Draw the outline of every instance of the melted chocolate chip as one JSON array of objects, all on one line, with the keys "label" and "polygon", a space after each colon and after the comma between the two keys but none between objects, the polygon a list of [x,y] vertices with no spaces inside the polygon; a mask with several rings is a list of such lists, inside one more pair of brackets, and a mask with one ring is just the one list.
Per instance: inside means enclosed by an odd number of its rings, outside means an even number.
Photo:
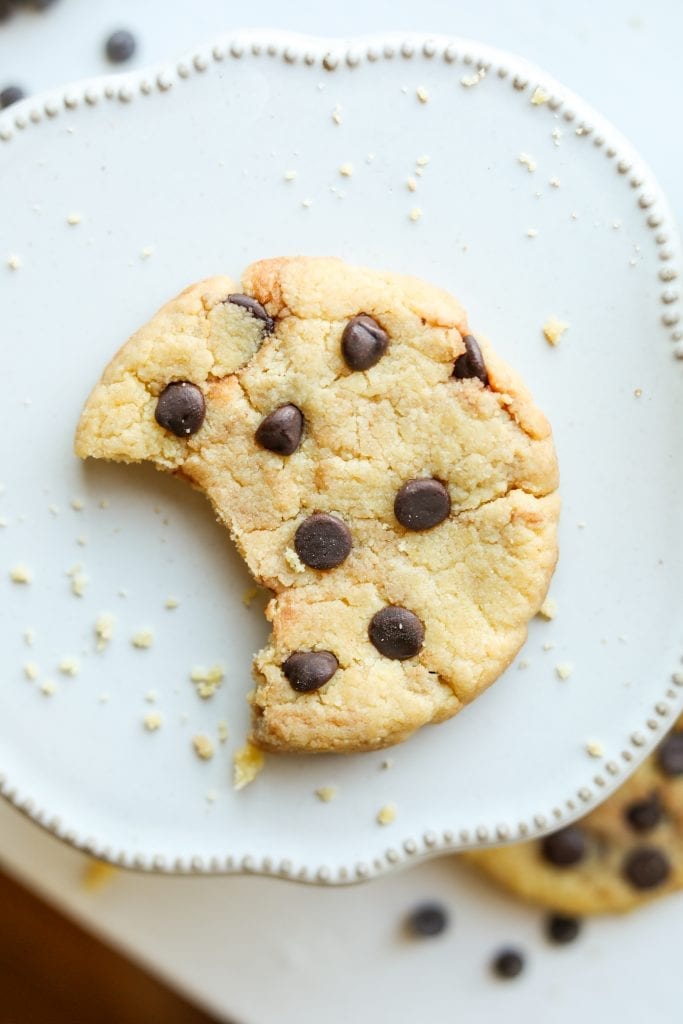
[{"label": "melted chocolate chip", "polygon": [[492,970],[499,978],[508,980],[517,977],[522,971],[524,967],[524,959],[521,953],[512,949],[507,949],[501,951],[494,959],[492,965]]},{"label": "melted chocolate chip", "polygon": [[424,626],[418,617],[412,612],[402,607],[391,605],[378,611],[371,620],[369,628],[369,638],[377,650],[386,657],[395,660],[405,660],[418,654],[424,642]]},{"label": "melted chocolate chip", "polygon": [[671,870],[669,860],[663,852],[656,847],[642,846],[632,851],[624,860],[622,872],[625,878],[635,889],[646,890],[654,888],[665,882],[669,876]]},{"label": "melted chocolate chip", "polygon": [[624,812],[625,819],[634,831],[641,832],[649,831],[656,827],[662,819],[663,809],[658,794],[654,793],[650,797],[634,802],[627,806]]},{"label": "melted chocolate chip", "polygon": [[394,501],[394,512],[398,521],[406,528],[415,531],[427,530],[443,522],[449,516],[451,505],[447,489],[439,480],[431,478],[422,478],[408,481],[399,490]]},{"label": "melted chocolate chip", "polygon": [[205,416],[205,402],[203,393],[197,385],[184,381],[170,382],[159,396],[155,412],[155,417],[158,424],[180,437],[187,437],[197,432],[203,424]]},{"label": "melted chocolate chip", "polygon": [[330,680],[339,667],[337,659],[334,654],[328,651],[296,651],[290,655],[282,665],[283,672],[293,689],[298,692],[311,692],[318,689]]},{"label": "melted chocolate chip", "polygon": [[366,314],[359,314],[348,322],[343,331],[341,344],[343,357],[347,365],[351,370],[362,371],[369,369],[377,363],[386,351],[389,340],[387,333],[373,318]]},{"label": "melted chocolate chip", "polygon": [[263,419],[255,433],[255,439],[260,446],[266,449],[282,455],[291,455],[298,447],[302,437],[304,418],[300,410],[294,404],[285,404],[276,409]]},{"label": "melted chocolate chip", "polygon": [[479,346],[475,338],[471,335],[466,335],[463,339],[465,347],[465,352],[457,358],[454,365],[453,376],[458,379],[478,378],[484,385],[488,385],[488,372]]},{"label": "melted chocolate chip", "polygon": [[445,908],[437,903],[424,903],[415,908],[409,917],[407,922],[409,930],[415,935],[422,937],[433,937],[442,933],[448,927],[448,914]]},{"label": "melted chocolate chip", "polygon": [[136,49],[136,42],[135,38],[131,32],[127,30],[120,30],[111,34],[108,38],[105,45],[105,50],[107,58],[113,63],[121,63],[130,59],[133,55]]},{"label": "melted chocolate chip", "polygon": [[349,555],[352,545],[351,534],[346,524],[339,518],[330,514],[317,512],[311,515],[301,523],[295,534],[294,545],[297,554],[302,562],[313,568],[323,570],[334,568],[342,563]]},{"label": "melted chocolate chip", "polygon": [[548,919],[546,925],[546,934],[548,939],[552,942],[558,944],[566,944],[575,940],[579,935],[581,928],[581,922],[578,918],[561,914],[552,914]]},{"label": "melted chocolate chip", "polygon": [[269,315],[264,307],[257,300],[250,296],[239,293],[234,293],[229,295],[225,301],[243,308],[256,318],[263,322],[267,333],[272,333],[275,325],[273,318]]},{"label": "melted chocolate chip", "polygon": [[677,732],[669,735],[662,743],[659,748],[657,756],[659,766],[662,772],[666,775],[672,777],[683,775],[683,732]]},{"label": "melted chocolate chip", "polygon": [[584,858],[586,851],[586,842],[584,832],[577,826],[570,826],[549,835],[543,839],[541,848],[542,854],[545,860],[557,867],[568,867],[579,862]]}]

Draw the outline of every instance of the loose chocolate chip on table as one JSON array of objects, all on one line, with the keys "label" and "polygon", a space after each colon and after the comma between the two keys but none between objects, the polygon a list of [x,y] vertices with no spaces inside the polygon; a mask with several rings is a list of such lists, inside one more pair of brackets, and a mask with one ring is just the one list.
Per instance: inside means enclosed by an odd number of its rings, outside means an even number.
[{"label": "loose chocolate chip on table", "polygon": [[433,937],[439,935],[447,928],[449,921],[447,912],[444,907],[437,903],[425,903],[416,907],[410,915],[407,922],[408,928],[414,935],[422,937]]},{"label": "loose chocolate chip on table", "polygon": [[263,419],[255,433],[255,439],[260,446],[281,455],[291,455],[299,446],[303,430],[304,417],[300,410],[294,404],[286,404],[277,408]]},{"label": "loose chocolate chip on table", "polygon": [[371,620],[369,628],[369,638],[377,650],[384,656],[394,660],[405,660],[418,654],[424,642],[424,626],[418,617],[412,612],[400,606],[390,605],[378,611]]},{"label": "loose chocolate chip on table", "polygon": [[445,520],[449,516],[451,505],[447,489],[438,479],[429,478],[408,480],[399,490],[394,501],[394,512],[397,519],[407,529],[418,531],[430,529]]},{"label": "loose chocolate chip on table", "polygon": [[457,379],[478,378],[484,385],[488,385],[488,375],[485,363],[479,346],[475,338],[471,335],[466,335],[463,340],[465,345],[465,352],[455,360],[453,375]]},{"label": "loose chocolate chip on table", "polygon": [[654,793],[650,796],[642,800],[636,801],[627,806],[624,812],[625,819],[634,831],[641,832],[646,832],[656,827],[661,821],[664,812],[658,794]]},{"label": "loose chocolate chip on table", "polygon": [[303,563],[313,568],[323,570],[334,568],[342,563],[349,555],[352,545],[351,534],[346,524],[337,517],[327,513],[315,512],[300,524],[295,533],[294,546],[297,554]]},{"label": "loose chocolate chip on table", "polygon": [[328,651],[296,651],[290,655],[282,665],[282,669],[292,688],[298,692],[313,692],[328,682],[338,668],[338,661],[334,654]]},{"label": "loose chocolate chip on table", "polygon": [[548,939],[552,942],[558,944],[566,944],[575,940],[579,935],[581,928],[581,922],[578,918],[561,914],[553,914],[547,919],[546,928],[546,934]]},{"label": "loose chocolate chip on table", "polygon": [[663,773],[671,777],[683,775],[683,732],[678,732],[669,735],[662,743],[659,748],[657,757],[659,766]]},{"label": "loose chocolate chip on table", "polygon": [[522,972],[524,965],[524,960],[522,955],[518,951],[511,949],[504,949],[494,959],[492,965],[493,972],[499,977],[503,979],[511,979],[516,977]]},{"label": "loose chocolate chip on table", "polygon": [[342,354],[347,365],[351,370],[362,371],[369,369],[377,363],[386,351],[389,340],[387,333],[373,318],[366,314],[359,314],[347,323],[342,334]]},{"label": "loose chocolate chip on table", "polygon": [[135,38],[131,32],[127,30],[118,30],[110,35],[106,41],[105,50],[107,58],[113,63],[121,63],[126,61],[132,57],[136,49],[136,42]]},{"label": "loose chocolate chip on table", "polygon": [[658,886],[668,879],[670,872],[670,864],[668,859],[662,851],[654,847],[641,846],[629,853],[623,862],[623,874],[626,880],[636,889],[647,890]]},{"label": "loose chocolate chip on table", "polygon": [[570,826],[549,835],[543,839],[541,848],[544,859],[557,867],[568,867],[577,863],[582,860],[586,852],[586,844],[584,832],[578,826]]},{"label": "loose chocolate chip on table", "polygon": [[239,293],[233,293],[228,296],[226,301],[243,308],[255,317],[263,322],[267,333],[271,333],[274,329],[274,320],[267,312],[265,308],[256,300],[250,296]]},{"label": "loose chocolate chip on table", "polygon": [[203,394],[199,387],[192,383],[184,381],[170,382],[161,393],[158,399],[155,414],[156,421],[161,426],[180,437],[187,437],[197,432],[202,425],[205,417],[205,402]]},{"label": "loose chocolate chip on table", "polygon": [[0,91],[0,109],[4,109],[21,100],[26,96],[24,90],[17,86],[10,85]]}]

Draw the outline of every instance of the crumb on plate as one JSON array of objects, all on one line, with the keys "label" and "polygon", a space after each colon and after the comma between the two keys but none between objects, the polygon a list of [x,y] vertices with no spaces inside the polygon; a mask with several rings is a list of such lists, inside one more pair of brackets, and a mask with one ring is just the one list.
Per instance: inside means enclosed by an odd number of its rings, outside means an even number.
[{"label": "crumb on plate", "polygon": [[585,749],[591,758],[600,758],[604,756],[604,748],[601,742],[592,738],[585,743]]},{"label": "crumb on plate", "polygon": [[537,164],[535,159],[529,154],[525,152],[520,152],[518,155],[518,162],[528,170],[531,173],[537,169]]},{"label": "crumb on plate", "polygon": [[559,320],[556,316],[550,316],[542,328],[544,337],[551,346],[557,346],[564,333],[570,328],[570,323]]},{"label": "crumb on plate", "polygon": [[30,584],[33,579],[33,575],[32,570],[25,565],[20,563],[13,567],[10,571],[10,578],[13,583],[22,584]]},{"label": "crumb on plate", "polygon": [[554,619],[556,617],[558,610],[558,606],[557,602],[554,598],[547,596],[544,601],[539,610],[538,615],[542,618],[549,621]]},{"label": "crumb on plate", "polygon": [[52,696],[56,691],[56,687],[55,683],[51,680],[45,680],[42,684],[40,688],[43,695],[48,696]]},{"label": "crumb on plate", "polygon": [[383,826],[389,825],[395,821],[397,812],[396,806],[392,803],[388,803],[379,810],[376,816],[377,823]]},{"label": "crumb on plate", "polygon": [[145,628],[137,631],[131,638],[131,642],[134,647],[138,649],[147,649],[151,647],[154,641],[154,632],[149,628]]},{"label": "crumb on plate", "polygon": [[421,86],[416,89],[416,96],[418,100],[421,104],[426,104],[429,100],[429,94],[426,88]]},{"label": "crumb on plate", "polygon": [[96,639],[96,650],[103,651],[113,637],[115,621],[114,615],[104,612],[99,615],[95,622],[94,628]]},{"label": "crumb on plate", "polygon": [[335,786],[325,785],[315,789],[315,794],[321,802],[327,803],[333,800],[338,792]]},{"label": "crumb on plate", "polygon": [[192,739],[192,745],[197,756],[201,760],[209,760],[213,758],[214,752],[214,747],[210,738],[204,734],[197,734]]},{"label": "crumb on plate", "polygon": [[537,86],[531,96],[531,104],[536,106],[545,104],[549,100],[550,96],[541,86]]},{"label": "crumb on plate", "polygon": [[190,677],[191,681],[195,684],[198,695],[203,699],[207,699],[212,697],[220,686],[224,677],[225,673],[223,666],[218,663],[208,668],[200,667],[196,667],[191,670]]},{"label": "crumb on plate", "polygon": [[35,681],[39,675],[39,667],[35,661],[29,661],[24,664],[24,674],[27,679],[31,681]]},{"label": "crumb on plate", "polygon": [[410,211],[409,216],[410,222],[417,222],[422,216],[423,210],[419,207],[414,207]]},{"label": "crumb on plate", "polygon": [[143,725],[146,731],[151,732],[155,732],[161,728],[163,721],[162,716],[157,712],[148,712],[143,719]]},{"label": "crumb on plate", "polygon": [[265,760],[262,751],[249,741],[233,755],[234,777],[234,790],[240,790],[252,783],[264,767]]},{"label": "crumb on plate", "polygon": [[76,676],[80,670],[80,662],[75,656],[65,656],[59,661],[58,668],[61,674],[72,676]]},{"label": "crumb on plate", "polygon": [[573,674],[573,665],[569,662],[561,662],[556,665],[555,670],[558,678],[562,680],[566,680]]}]

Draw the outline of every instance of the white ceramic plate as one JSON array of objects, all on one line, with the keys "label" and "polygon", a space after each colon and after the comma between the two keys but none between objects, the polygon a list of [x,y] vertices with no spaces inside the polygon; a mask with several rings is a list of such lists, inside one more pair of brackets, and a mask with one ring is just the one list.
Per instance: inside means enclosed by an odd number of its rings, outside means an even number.
[{"label": "white ceramic plate", "polygon": [[[615,785],[642,757],[683,704],[681,595],[683,466],[680,431],[683,372],[677,281],[679,248],[665,201],[647,169],[616,132],[572,93],[517,58],[460,40],[390,37],[342,43],[244,31],[171,67],[74,85],[12,108],[0,120],[0,257],[18,256],[22,266],[1,271],[4,433],[0,544],[3,674],[0,696],[0,768],[3,793],[60,836],[130,867],[187,870],[250,870],[334,883],[368,877],[421,855],[544,831],[576,816]],[[454,720],[423,731],[392,752],[345,757],[269,758],[264,773],[243,793],[231,789],[231,757],[246,735],[250,656],[267,635],[259,606],[242,604],[249,576],[201,496],[148,468],[78,464],[70,449],[80,406],[114,349],[165,300],[190,281],[218,272],[238,274],[255,257],[294,252],[338,254],[352,261],[414,273],[453,290],[470,310],[470,319],[524,375],[554,423],[563,477],[561,560],[551,591],[560,609],[554,622],[534,622],[521,658],[492,689]],[[193,666],[224,663],[226,680],[213,700],[202,702],[188,679]],[[101,611],[116,616],[115,635],[104,652],[95,652],[93,625]],[[556,350],[545,343],[540,328],[552,314],[572,324]],[[190,743],[198,732],[217,741],[214,760],[200,763]],[[89,580],[78,598],[66,573],[79,563]],[[21,562],[34,571],[31,585],[12,583],[8,573]],[[374,818],[384,803],[396,803],[396,821],[383,829]],[[155,633],[150,649],[133,648],[132,634],[149,626]],[[70,655],[81,661],[77,676],[61,675],[57,664]],[[322,805],[313,790],[328,783],[338,788],[336,800]],[[151,735],[141,724],[149,712],[161,714],[163,726]],[[217,743],[220,720],[228,721],[230,740]],[[23,677],[28,660],[39,666],[37,681]],[[572,664],[571,678],[559,680],[555,666]],[[40,689],[48,678],[57,686],[49,698]]]}]

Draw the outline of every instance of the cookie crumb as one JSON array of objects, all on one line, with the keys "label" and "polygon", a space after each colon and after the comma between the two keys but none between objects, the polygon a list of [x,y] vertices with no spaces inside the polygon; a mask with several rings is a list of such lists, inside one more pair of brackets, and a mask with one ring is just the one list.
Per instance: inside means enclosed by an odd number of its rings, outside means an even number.
[{"label": "cookie crumb", "polygon": [[396,806],[392,803],[388,803],[379,810],[376,816],[377,823],[383,826],[389,825],[395,821],[397,812]]},{"label": "cookie crumb", "polygon": [[290,182],[295,180],[297,174],[296,170],[290,169],[285,172],[283,177],[286,182]]},{"label": "cookie crumb", "polygon": [[551,641],[547,641],[543,643],[542,648],[545,652],[547,652],[554,649],[555,648],[555,644]]},{"label": "cookie crumb", "polygon": [[169,610],[174,610],[179,606],[180,602],[177,598],[173,597],[168,597],[164,603],[164,607]]},{"label": "cookie crumb", "polygon": [[417,182],[415,178],[411,176],[409,176],[406,182],[406,186],[410,192],[415,192],[417,189]]},{"label": "cookie crumb", "polygon": [[482,68],[473,74],[463,76],[460,80],[461,85],[467,88],[470,88],[475,86],[485,78],[486,74],[486,70]]},{"label": "cookie crumb", "polygon": [[418,100],[421,104],[426,104],[429,100],[429,94],[426,88],[421,86],[416,89],[416,96]]},{"label": "cookie crumb", "polygon": [[348,162],[344,162],[339,168],[339,173],[344,177],[352,177],[354,169],[352,164]]},{"label": "cookie crumb", "polygon": [[242,601],[245,606],[249,608],[253,601],[258,595],[259,591],[259,587],[255,585],[256,586],[251,587],[244,591],[242,595]]},{"label": "cookie crumb", "polygon": [[96,639],[96,651],[104,651],[113,636],[114,631],[115,619],[113,615],[105,612],[99,615],[95,622],[94,628]]},{"label": "cookie crumb", "polygon": [[333,786],[328,785],[322,786],[314,790],[315,794],[321,802],[327,803],[333,800],[337,793],[337,789]]},{"label": "cookie crumb", "polygon": [[619,220],[615,220],[612,224],[612,228],[615,230],[619,230],[621,227],[621,221]]},{"label": "cookie crumb", "polygon": [[531,227],[527,229],[526,233],[527,237],[531,238],[535,238],[538,234],[538,230],[534,228]]},{"label": "cookie crumb", "polygon": [[214,752],[213,744],[208,736],[204,734],[197,734],[192,739],[192,744],[197,757],[202,760],[209,760],[213,758]]},{"label": "cookie crumb", "polygon": [[554,316],[550,316],[543,326],[543,334],[548,343],[554,347],[558,344],[562,336],[569,329],[570,324],[560,320]]},{"label": "cookie crumb", "polygon": [[341,104],[337,103],[334,108],[331,115],[333,123],[337,125],[342,125],[342,109]]},{"label": "cookie crumb", "polygon": [[200,667],[196,667],[191,671],[190,676],[191,681],[195,684],[197,692],[200,698],[207,699],[213,697],[216,691],[220,686],[225,674],[223,667],[219,664],[215,664],[207,669]]},{"label": "cookie crumb", "polygon": [[89,860],[84,869],[82,877],[82,885],[84,889],[90,892],[95,892],[99,891],[108,885],[118,873],[118,869],[107,862],[93,858]]},{"label": "cookie crumb", "polygon": [[313,202],[314,201],[310,198],[306,198],[301,202],[301,206],[306,209],[311,207]]},{"label": "cookie crumb", "polygon": [[529,154],[525,152],[520,152],[518,155],[518,162],[523,166],[531,173],[537,169],[537,164],[535,159]]},{"label": "cookie crumb", "polygon": [[264,756],[261,750],[247,740],[244,746],[233,755],[234,775],[233,788],[238,791],[252,783],[264,767]]},{"label": "cookie crumb", "polygon": [[80,672],[80,662],[75,656],[66,656],[59,661],[58,668],[59,672],[65,675],[74,677]]},{"label": "cookie crumb", "polygon": [[84,509],[85,505],[83,500],[79,497],[72,497],[70,504],[72,509],[76,511],[80,511]]},{"label": "cookie crumb", "polygon": [[561,185],[560,179],[558,177],[554,177],[550,179],[549,180],[549,184],[554,188],[559,189]]},{"label": "cookie crumb", "polygon": [[161,728],[163,721],[162,716],[157,712],[150,712],[143,717],[143,725],[146,731],[151,732],[157,731]]},{"label": "cookie crumb", "polygon": [[27,627],[23,632],[23,639],[25,644],[30,647],[35,643],[36,636],[35,631],[32,627]]},{"label": "cookie crumb", "polygon": [[219,795],[217,790],[211,788],[205,795],[205,799],[207,803],[211,804],[215,803]]},{"label": "cookie crumb", "polygon": [[585,529],[587,525],[586,521],[577,521],[577,527],[580,529]]},{"label": "cookie crumb", "polygon": [[392,768],[394,764],[394,760],[390,758],[386,758],[381,761],[380,768],[383,770],[388,770]]},{"label": "cookie crumb", "polygon": [[549,100],[550,96],[541,86],[537,86],[531,96],[531,104],[536,106],[545,104]]},{"label": "cookie crumb", "polygon": [[539,616],[549,621],[554,619],[556,617],[558,610],[558,606],[556,601],[554,598],[547,596],[538,612]]},{"label": "cookie crumb", "polygon": [[530,660],[527,658],[522,658],[518,663],[518,669],[522,670],[528,668],[530,665]]},{"label": "cookie crumb", "polygon": [[604,746],[597,740],[588,740],[585,744],[585,749],[591,758],[600,758],[604,756]]},{"label": "cookie crumb", "polygon": [[569,662],[563,662],[556,665],[555,669],[557,677],[561,680],[567,680],[573,674],[573,665]]},{"label": "cookie crumb", "polygon": [[24,674],[27,679],[31,681],[35,681],[39,675],[39,667],[36,662],[32,661],[27,661],[24,666]]},{"label": "cookie crumb", "polygon": [[217,733],[220,744],[227,742],[228,736],[228,726],[226,720],[220,720],[217,724]]},{"label": "cookie crumb", "polygon": [[154,248],[151,246],[146,246],[141,249],[140,254],[140,258],[144,260],[148,259],[152,256],[154,252]]},{"label": "cookie crumb", "polygon": [[419,207],[413,207],[409,214],[409,218],[411,222],[417,222],[422,216],[422,209]]},{"label": "cookie crumb", "polygon": [[637,387],[638,388],[635,388],[633,393],[635,398],[639,398],[642,396],[643,392],[641,388]]},{"label": "cookie crumb", "polygon": [[556,127],[551,133],[551,137],[555,146],[559,146],[563,134],[560,128]]},{"label": "cookie crumb", "polygon": [[297,573],[303,573],[307,570],[305,566],[294,549],[290,547],[286,547],[284,553],[284,559],[291,570]]},{"label": "cookie crumb", "polygon": [[157,690],[148,690],[144,696],[144,700],[148,703],[156,703],[159,695]]},{"label": "cookie crumb", "polygon": [[71,226],[75,226],[80,224],[82,220],[82,215],[77,212],[70,212],[67,217],[67,223]]},{"label": "cookie crumb", "polygon": [[67,571],[66,575],[70,577],[71,583],[70,587],[73,595],[79,597],[83,597],[87,585],[89,581],[83,570],[83,565],[77,564]]},{"label": "cookie crumb", "polygon": [[41,686],[41,693],[45,696],[52,696],[56,691],[56,686],[54,682],[50,680],[45,680]]},{"label": "cookie crumb", "polygon": [[33,579],[32,571],[25,565],[20,563],[11,569],[10,574],[10,578],[13,583],[30,585]]},{"label": "cookie crumb", "polygon": [[147,649],[151,647],[154,641],[154,634],[152,630],[148,628],[145,628],[137,631],[131,638],[131,642],[134,647],[138,649]]},{"label": "cookie crumb", "polygon": [[22,267],[22,261],[19,255],[13,253],[8,256],[7,261],[7,265],[11,270],[16,271]]}]

